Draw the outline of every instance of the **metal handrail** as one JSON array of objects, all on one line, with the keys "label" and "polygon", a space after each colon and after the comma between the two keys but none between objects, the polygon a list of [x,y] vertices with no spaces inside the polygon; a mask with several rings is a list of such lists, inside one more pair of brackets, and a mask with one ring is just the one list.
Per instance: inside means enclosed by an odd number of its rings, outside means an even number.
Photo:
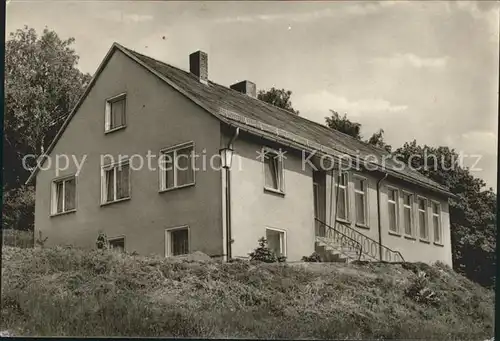
[{"label": "metal handrail", "polygon": [[[337,224],[341,225],[345,228],[343,234],[350,234],[351,238],[357,241],[364,246],[363,250],[365,255],[374,259],[382,261],[391,262],[405,262],[405,261],[401,253],[398,251],[393,250],[381,244],[375,240],[356,230],[352,228],[349,224],[345,222],[337,221]],[[386,251],[382,254],[384,259],[380,259],[379,253],[380,247]],[[346,230],[350,232],[345,233]],[[336,228],[332,228],[336,230]]]},{"label": "metal handrail", "polygon": [[[347,247],[351,250],[356,251],[357,253],[358,260],[360,260],[363,253],[363,248],[362,244],[357,241],[349,236],[345,234],[326,224],[315,217],[315,221],[319,223],[328,228],[328,232],[325,231],[325,238],[328,240],[333,240],[340,245],[340,253],[349,258],[353,258],[351,256],[343,252],[342,248]],[[336,238],[335,233],[341,235],[340,238]],[[333,239],[330,231],[334,232]]]}]

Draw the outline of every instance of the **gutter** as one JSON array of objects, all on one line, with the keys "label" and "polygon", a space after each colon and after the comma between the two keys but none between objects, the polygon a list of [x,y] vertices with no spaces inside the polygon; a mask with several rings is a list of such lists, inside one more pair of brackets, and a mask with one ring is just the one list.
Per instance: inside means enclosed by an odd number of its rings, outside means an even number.
[{"label": "gutter", "polygon": [[[221,120],[230,126],[239,127],[244,131],[256,136],[259,136],[274,141],[300,151],[314,152],[319,156],[326,155],[334,157],[339,163],[347,165],[346,161],[342,158],[322,150],[316,149],[311,146],[306,146],[299,143],[280,136],[248,125],[242,122],[223,116]],[[367,163],[374,168],[370,171],[378,171],[383,172],[409,183],[414,184],[450,198],[458,199],[457,195],[444,188],[441,188],[436,186],[411,177],[396,170],[388,169],[384,166],[368,162]],[[355,167],[352,169],[361,170]],[[353,156],[347,153],[345,153],[346,155]]]},{"label": "gutter", "polygon": [[378,225],[379,245],[379,257],[381,262],[383,258],[382,245],[382,236],[381,217],[380,196],[380,186],[381,182],[387,178],[389,174],[385,173],[384,176],[377,181],[377,214]]},{"label": "gutter", "polygon": [[[230,168],[226,168],[226,185],[225,183],[226,191],[225,195],[226,197],[225,205],[226,207],[226,246],[227,260],[229,261],[232,257],[232,248],[231,213],[231,196],[230,184],[231,186],[230,177]],[[238,138],[240,129],[237,127],[234,135],[231,139],[227,145],[227,148],[233,149],[233,142]]]}]

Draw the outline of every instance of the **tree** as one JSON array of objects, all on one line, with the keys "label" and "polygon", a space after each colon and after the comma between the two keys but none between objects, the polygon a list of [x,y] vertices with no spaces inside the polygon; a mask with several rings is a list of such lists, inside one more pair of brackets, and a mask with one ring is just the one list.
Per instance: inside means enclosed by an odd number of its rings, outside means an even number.
[{"label": "tree", "polygon": [[[362,140],[361,131],[362,124],[347,119],[347,113],[342,116],[337,112],[330,109],[331,115],[330,117],[325,117],[326,125],[330,128],[341,132],[351,136],[359,140]],[[393,148],[384,141],[384,129],[380,129],[372,135],[369,139],[364,141],[364,142],[385,150],[390,153]]]},{"label": "tree", "polygon": [[326,125],[330,128],[341,132],[351,136],[361,141],[361,125],[362,124],[350,121],[347,117],[347,114],[344,114],[344,116],[340,116],[338,112],[330,109],[331,115],[330,117],[325,117]]},{"label": "tree", "polygon": [[390,153],[393,147],[384,142],[384,129],[380,129],[372,135],[366,142],[379,148],[384,149],[388,152]]},{"label": "tree", "polygon": [[262,237],[258,241],[259,246],[250,253],[249,252],[250,260],[259,261],[268,263],[279,262],[285,262],[287,257],[276,255],[268,246],[268,242],[266,238]]},{"label": "tree", "polygon": [[74,42],[74,38],[63,40],[53,31],[45,28],[39,37],[35,30],[26,26],[11,33],[5,45],[5,107],[4,130],[4,158],[3,162],[4,190],[8,204],[4,209],[4,217],[3,222],[19,226],[19,222],[25,217],[32,215],[32,195],[33,187],[23,187],[31,172],[22,166],[23,155],[31,154],[38,156],[44,153],[91,78],[89,74],[82,73],[77,67],[79,57],[71,47]]},{"label": "tree", "polygon": [[292,91],[283,89],[277,89],[273,87],[266,91],[260,90],[257,97],[258,99],[264,101],[273,105],[289,111],[299,116],[299,111],[292,108],[292,104],[290,100],[291,94],[292,96]]},{"label": "tree", "polygon": [[405,144],[394,152],[394,156],[418,170],[424,175],[447,188],[458,197],[449,199],[450,213],[452,249],[454,268],[471,279],[487,287],[493,284],[495,273],[496,225],[496,211],[497,205],[496,196],[492,189],[484,189],[486,183],[481,179],[474,177],[467,168],[460,166],[460,158],[456,151],[447,147],[419,146],[415,140]]},{"label": "tree", "polygon": [[[441,147],[419,146],[415,140],[405,144],[394,152],[393,156],[413,167],[427,177],[449,188],[451,192],[457,195],[457,199],[450,199],[451,242],[454,268],[471,279],[487,287],[493,284],[495,274],[496,224],[496,218],[495,214],[497,205],[496,196],[492,189],[484,190],[485,182],[473,176],[468,169],[458,164],[459,156],[454,150],[447,147]],[[361,124],[349,120],[346,114],[342,117],[335,111],[331,110],[332,116],[326,118],[326,123],[330,128],[338,130],[361,141]],[[392,147],[384,142],[384,132],[381,128],[365,142],[384,149],[390,154]]]}]

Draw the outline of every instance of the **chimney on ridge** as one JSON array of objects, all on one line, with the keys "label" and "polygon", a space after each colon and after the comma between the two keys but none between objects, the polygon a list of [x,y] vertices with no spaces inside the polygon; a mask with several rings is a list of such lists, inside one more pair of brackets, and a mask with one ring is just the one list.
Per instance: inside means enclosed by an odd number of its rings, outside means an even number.
[{"label": "chimney on ridge", "polygon": [[189,57],[190,68],[190,72],[198,78],[201,83],[208,84],[208,54],[202,51],[196,51],[198,52],[191,53]]},{"label": "chimney on ridge", "polygon": [[230,88],[239,92],[247,95],[251,97],[255,98],[257,97],[256,90],[256,84],[247,80],[245,80],[238,83],[231,85]]}]

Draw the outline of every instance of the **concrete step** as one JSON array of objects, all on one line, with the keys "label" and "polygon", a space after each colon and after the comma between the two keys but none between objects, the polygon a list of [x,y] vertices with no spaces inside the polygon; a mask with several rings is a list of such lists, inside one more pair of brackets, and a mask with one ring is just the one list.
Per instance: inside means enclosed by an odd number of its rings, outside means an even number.
[{"label": "concrete step", "polygon": [[315,242],[315,250],[320,256],[322,262],[336,262],[347,263],[352,260],[358,259],[357,253],[352,251],[346,250],[343,251],[341,248],[334,249],[336,248],[329,247],[320,241]]}]

